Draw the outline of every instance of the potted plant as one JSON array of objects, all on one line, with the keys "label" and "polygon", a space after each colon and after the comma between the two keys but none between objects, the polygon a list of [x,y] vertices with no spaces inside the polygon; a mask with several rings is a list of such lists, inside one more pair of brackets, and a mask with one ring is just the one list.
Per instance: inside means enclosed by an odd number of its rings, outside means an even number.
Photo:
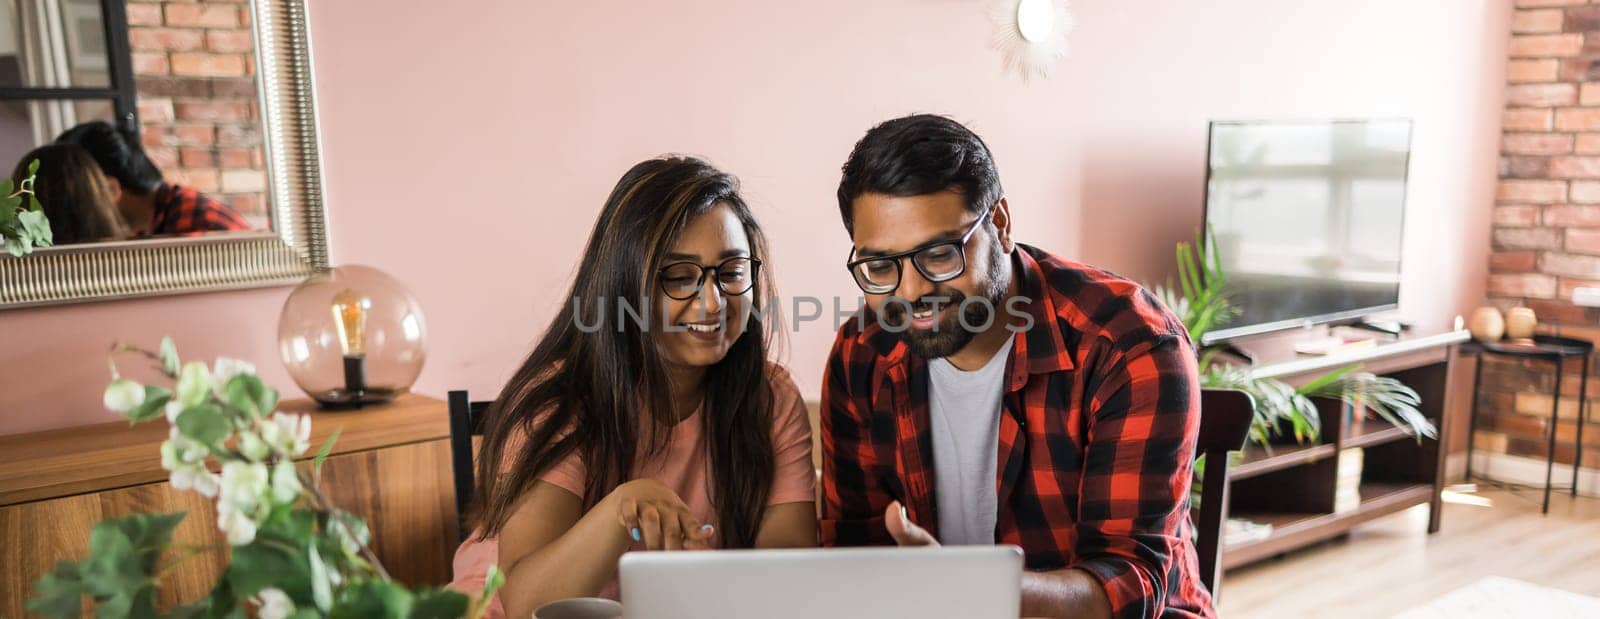
[{"label": "potted plant", "polygon": [[[158,454],[174,489],[195,491],[217,502],[217,524],[227,542],[213,546],[172,548],[172,533],[185,514],[138,514],[99,522],[89,533],[90,556],[78,561],[63,561],[37,582],[28,610],[47,617],[81,617],[85,595],[95,601],[97,617],[156,616],[155,593],[163,575],[176,564],[208,552],[229,552],[229,563],[208,596],[163,612],[172,617],[377,617],[444,618],[479,617],[504,578],[492,567],[484,590],[475,596],[438,588],[411,589],[392,580],[368,544],[371,536],[365,521],[335,506],[320,489],[320,470],[339,433],[332,435],[305,471],[295,467],[294,458],[309,452],[311,417],[277,411],[278,393],[258,378],[251,364],[220,357],[210,368],[203,362],[181,363],[172,340],[164,339],[157,353],[118,344],[109,357],[112,379],[104,393],[104,404],[134,424],[165,421],[171,429]],[[114,359],[118,353],[134,353],[149,359],[174,386],[170,389],[121,378]]]}]

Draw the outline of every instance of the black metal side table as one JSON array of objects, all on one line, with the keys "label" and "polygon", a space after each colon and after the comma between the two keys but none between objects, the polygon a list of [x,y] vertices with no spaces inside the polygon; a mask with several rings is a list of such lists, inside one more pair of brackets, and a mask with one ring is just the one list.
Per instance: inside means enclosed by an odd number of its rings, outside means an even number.
[{"label": "black metal side table", "polygon": [[1589,341],[1576,338],[1548,335],[1536,335],[1531,340],[1495,342],[1469,342],[1462,345],[1461,350],[1475,356],[1476,360],[1470,411],[1466,471],[1465,476],[1469,481],[1472,476],[1472,461],[1479,404],[1478,396],[1484,356],[1491,355],[1552,362],[1555,374],[1547,453],[1547,467],[1542,512],[1547,514],[1551,495],[1563,371],[1567,361],[1574,358],[1581,359],[1581,379],[1578,396],[1579,400],[1573,476],[1571,494],[1576,497],[1583,450],[1582,437],[1587,414],[1587,385],[1590,369],[1590,361],[1595,345]]}]

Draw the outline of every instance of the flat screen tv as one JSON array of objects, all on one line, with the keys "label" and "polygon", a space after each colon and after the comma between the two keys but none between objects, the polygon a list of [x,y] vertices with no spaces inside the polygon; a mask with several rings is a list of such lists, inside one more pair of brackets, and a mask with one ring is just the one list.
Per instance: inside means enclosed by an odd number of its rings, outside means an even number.
[{"label": "flat screen tv", "polygon": [[1211,122],[1204,221],[1239,315],[1202,338],[1206,344],[1242,336],[1323,323],[1347,321],[1398,307],[1402,238],[1411,131],[1410,120],[1337,120],[1309,122]]}]

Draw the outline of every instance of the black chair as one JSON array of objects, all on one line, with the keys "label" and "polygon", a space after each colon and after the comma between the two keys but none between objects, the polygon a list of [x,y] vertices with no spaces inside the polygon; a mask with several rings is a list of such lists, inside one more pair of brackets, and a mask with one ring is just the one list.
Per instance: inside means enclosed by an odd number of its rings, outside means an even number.
[{"label": "black chair", "polygon": [[470,532],[466,524],[466,513],[472,499],[475,478],[473,437],[482,435],[484,418],[491,401],[471,401],[466,390],[456,390],[448,392],[448,405],[450,420],[450,446],[458,524],[458,542],[465,540]]},{"label": "black chair", "polygon": [[1248,393],[1236,390],[1204,389],[1201,393],[1201,415],[1196,454],[1205,456],[1205,468],[1202,484],[1196,542],[1202,581],[1215,599],[1220,599],[1222,533],[1228,515],[1229,485],[1227,478],[1229,452],[1243,449],[1254,416],[1254,400]]},{"label": "black chair", "polygon": [[1582,359],[1578,398],[1577,425],[1571,494],[1576,497],[1581,468],[1583,447],[1583,431],[1587,416],[1587,387],[1590,371],[1590,362],[1595,346],[1592,341],[1552,335],[1535,335],[1531,341],[1473,342],[1463,345],[1462,350],[1476,357],[1470,412],[1465,479],[1472,479],[1472,461],[1479,404],[1478,395],[1484,356],[1489,355],[1552,363],[1555,374],[1547,452],[1547,471],[1544,490],[1542,513],[1547,514],[1552,490],[1563,370],[1568,361],[1575,358]]}]

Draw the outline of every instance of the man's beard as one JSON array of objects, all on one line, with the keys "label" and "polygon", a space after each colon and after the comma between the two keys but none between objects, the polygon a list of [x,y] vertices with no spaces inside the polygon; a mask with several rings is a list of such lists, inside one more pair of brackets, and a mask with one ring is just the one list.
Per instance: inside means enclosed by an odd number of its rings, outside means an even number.
[{"label": "man's beard", "polygon": [[[984,280],[979,282],[983,300],[973,301],[961,307],[968,295],[937,283],[932,293],[915,301],[898,298],[889,299],[881,307],[884,324],[894,329],[900,329],[898,335],[913,353],[926,359],[935,359],[949,356],[961,350],[977,336],[975,329],[984,329],[998,319],[997,313],[1003,302],[1008,280],[1006,272],[1010,265],[996,242],[992,247]],[[959,308],[954,312],[948,312],[927,331],[909,326],[911,312],[936,308],[943,310],[950,307]]]}]

